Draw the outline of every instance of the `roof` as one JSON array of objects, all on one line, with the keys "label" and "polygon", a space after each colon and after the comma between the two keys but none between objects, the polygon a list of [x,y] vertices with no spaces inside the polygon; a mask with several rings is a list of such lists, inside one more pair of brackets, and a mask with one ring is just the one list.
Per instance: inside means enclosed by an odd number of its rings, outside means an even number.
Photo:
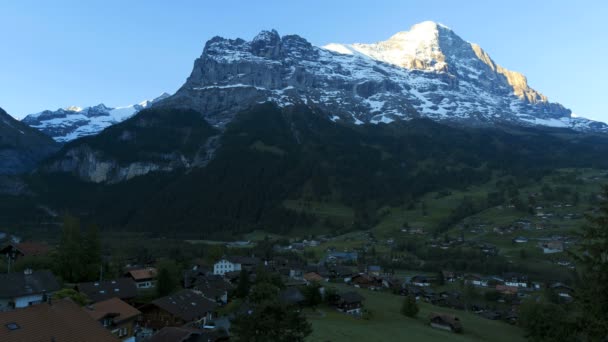
[{"label": "roof", "polygon": [[58,290],[61,288],[58,281],[51,271],[45,270],[40,271],[34,271],[29,274],[25,274],[24,272],[4,274],[0,274],[0,298],[10,298],[45,293],[50,293]]},{"label": "roof", "polygon": [[117,297],[121,299],[131,299],[137,297],[137,287],[135,282],[130,278],[121,278],[117,279],[109,280],[98,282],[93,282],[81,283],[77,285],[78,291],[87,295],[87,297],[94,302],[98,302]]},{"label": "roof", "polygon": [[446,323],[451,325],[454,329],[461,329],[462,325],[459,318],[454,315],[449,314],[445,313],[439,313],[433,312],[429,314],[429,318],[430,320],[434,320],[438,319]]},{"label": "roof", "polygon": [[150,267],[146,268],[144,268],[129,270],[127,273],[133,280],[138,281],[142,281],[152,279],[156,277],[157,273],[157,272],[156,268]]},{"label": "roof", "polygon": [[304,273],[303,277],[306,281],[313,282],[321,282],[323,279],[324,278],[317,273],[315,272]]},{"label": "roof", "polygon": [[49,253],[50,247],[46,244],[38,242],[33,242],[25,242],[16,244],[12,243],[5,247],[2,251],[5,251],[11,247],[16,249],[21,252],[25,256],[32,256],[45,255]]},{"label": "roof", "polygon": [[348,291],[350,292],[346,292],[339,295],[341,300],[342,301],[346,303],[355,303],[363,301],[365,298],[361,295],[359,293],[352,291]]},{"label": "roof", "polygon": [[205,298],[191,290],[183,290],[172,295],[160,298],[152,302],[151,304],[156,306],[185,321],[193,321],[198,319],[215,310],[217,306],[215,302]]},{"label": "roof", "polygon": [[[30,306],[26,308],[5,312],[0,312],[0,341],[7,342],[46,342],[50,341],[65,342],[116,342],[121,341],[100,324],[85,313],[83,309],[69,299],[63,299],[50,304],[46,303]],[[17,324],[17,329],[11,330],[6,326],[10,324]]]},{"label": "roof", "polygon": [[135,308],[118,298],[113,298],[88,306],[85,310],[92,318],[98,321],[105,317],[111,315],[115,324],[118,324],[122,322],[139,316],[141,312]]},{"label": "roof", "polygon": [[200,276],[196,278],[194,287],[199,291],[202,292],[205,297],[210,298],[214,298],[222,296],[233,288],[231,284],[224,280],[223,277],[216,275],[212,275],[210,276]]}]

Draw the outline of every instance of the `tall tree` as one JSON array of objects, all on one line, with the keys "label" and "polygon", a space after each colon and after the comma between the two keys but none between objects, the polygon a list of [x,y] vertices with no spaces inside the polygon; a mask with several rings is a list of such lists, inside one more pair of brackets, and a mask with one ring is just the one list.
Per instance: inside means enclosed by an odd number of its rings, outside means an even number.
[{"label": "tall tree", "polygon": [[296,307],[283,305],[274,300],[258,304],[251,312],[237,317],[232,324],[231,331],[234,335],[236,341],[243,342],[303,342],[308,335],[312,332],[311,326],[304,316]]},{"label": "tall tree", "polygon": [[82,238],[80,232],[80,224],[79,220],[71,216],[66,216],[64,219],[62,233],[56,256],[56,263],[57,273],[65,280],[71,282],[78,282],[84,280],[87,275],[83,261],[84,259],[82,244]]},{"label": "tall tree", "polygon": [[161,297],[169,295],[176,288],[178,283],[177,274],[178,269],[177,265],[174,261],[170,260],[164,260],[157,265],[158,273],[156,287],[157,295]]},{"label": "tall tree", "polygon": [[575,298],[580,308],[579,329],[585,340],[605,340],[608,335],[608,187],[603,187],[599,212],[596,216],[587,215],[588,224],[584,226],[580,235],[581,241],[579,248],[579,253],[573,254],[577,263],[577,268],[579,272],[579,281],[575,293]]},{"label": "tall tree", "polygon": [[234,294],[237,298],[246,298],[249,293],[251,285],[250,283],[249,276],[248,272],[245,270],[241,270],[239,276],[238,282]]}]

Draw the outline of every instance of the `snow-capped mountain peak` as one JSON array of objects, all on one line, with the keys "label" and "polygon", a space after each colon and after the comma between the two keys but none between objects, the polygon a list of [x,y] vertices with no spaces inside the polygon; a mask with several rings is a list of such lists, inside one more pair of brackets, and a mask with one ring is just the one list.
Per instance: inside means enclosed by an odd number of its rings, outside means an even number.
[{"label": "snow-capped mountain peak", "polygon": [[122,121],[132,116],[138,112],[170,96],[169,94],[165,93],[151,100],[146,100],[134,105],[113,108],[109,107],[102,103],[95,106],[83,107],[71,106],[53,111],[47,110],[38,113],[27,115],[22,121],[32,127],[38,129],[51,137],[58,142],[66,142],[84,136],[96,134],[107,127]]},{"label": "snow-capped mountain peak", "polygon": [[263,31],[250,41],[215,37],[206,43],[203,53],[195,62],[193,70],[184,85],[161,105],[191,108],[200,111],[210,123],[221,126],[229,122],[237,112],[257,103],[272,101],[281,106],[303,104],[322,109],[334,121],[340,120],[356,124],[371,123],[389,123],[393,121],[424,117],[439,121],[473,125],[491,125],[503,122],[524,125],[545,125],[593,131],[608,131],[608,125],[580,118],[572,118],[570,110],[557,103],[552,103],[541,93],[529,87],[525,75],[499,66],[482,48],[463,39],[447,26],[428,21],[413,25],[409,30],[396,33],[386,40],[375,43],[331,44],[317,48],[298,35],[280,36],[275,30]]}]

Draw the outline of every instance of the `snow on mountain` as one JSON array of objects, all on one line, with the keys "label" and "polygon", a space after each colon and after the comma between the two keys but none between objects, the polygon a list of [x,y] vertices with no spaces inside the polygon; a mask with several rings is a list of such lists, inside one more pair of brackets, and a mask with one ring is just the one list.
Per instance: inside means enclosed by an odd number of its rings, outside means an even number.
[{"label": "snow on mountain", "polygon": [[52,111],[48,110],[39,113],[27,115],[22,122],[41,131],[55,140],[59,142],[66,142],[81,137],[96,134],[107,127],[122,121],[132,116],[138,112],[170,96],[169,94],[165,93],[152,100],[148,100],[132,105],[123,107],[111,108],[101,104],[94,106],[82,108],[73,106]]},{"label": "snow on mountain", "polygon": [[556,127],[569,127],[577,130],[608,132],[608,125],[582,118],[571,117],[571,111],[556,103],[552,103],[542,94],[528,86],[526,77],[520,73],[508,70],[495,63],[483,49],[462,39],[446,26],[432,22],[424,22],[413,26],[410,30],[397,33],[385,41],[371,44],[330,44],[323,47],[316,47],[297,35],[280,36],[276,31],[263,31],[250,41],[215,37],[206,43],[203,53],[196,61],[191,75],[180,89],[159,105],[191,108],[200,111],[210,123],[220,126],[230,121],[236,112],[256,103],[272,101],[282,106],[304,104],[324,110],[334,122],[340,120],[357,124],[370,123],[387,123],[397,120],[407,120],[418,117],[427,117],[435,120],[477,125],[488,125],[504,122],[526,125],[540,125]]}]

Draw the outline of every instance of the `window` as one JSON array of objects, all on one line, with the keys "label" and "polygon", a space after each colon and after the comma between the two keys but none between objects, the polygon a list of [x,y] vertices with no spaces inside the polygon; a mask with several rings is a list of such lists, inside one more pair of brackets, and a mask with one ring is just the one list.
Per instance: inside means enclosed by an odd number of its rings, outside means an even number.
[{"label": "window", "polygon": [[10,331],[12,331],[20,329],[20,327],[17,323],[13,322],[14,323],[9,323],[5,325]]}]

